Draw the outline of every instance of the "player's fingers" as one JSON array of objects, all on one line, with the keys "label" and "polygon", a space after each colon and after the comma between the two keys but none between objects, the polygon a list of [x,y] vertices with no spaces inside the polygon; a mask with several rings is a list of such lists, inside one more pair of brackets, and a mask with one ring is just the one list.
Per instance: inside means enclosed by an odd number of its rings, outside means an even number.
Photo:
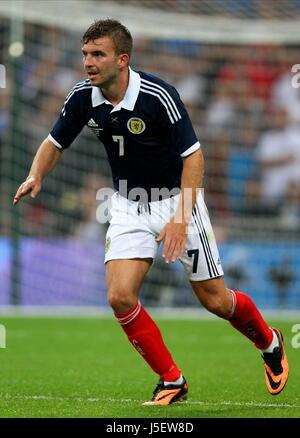
[{"label": "player's fingers", "polygon": [[41,187],[40,185],[36,184],[32,187],[32,189],[30,195],[33,198],[35,198],[40,191]]},{"label": "player's fingers", "polygon": [[181,242],[179,252],[178,258],[183,258],[185,249],[185,245],[186,239],[183,239]]},{"label": "player's fingers", "polygon": [[20,196],[20,189],[18,189],[14,197],[13,204],[13,205],[17,204],[18,200],[19,202]]},{"label": "player's fingers", "polygon": [[170,239],[167,235],[165,238],[162,254],[162,256],[165,258],[167,255],[169,250],[170,244]]},{"label": "player's fingers", "polygon": [[182,238],[178,239],[178,245],[176,247],[175,254],[176,258],[182,258],[184,254],[185,247],[186,237],[182,236],[180,237]]},{"label": "player's fingers", "polygon": [[13,205],[16,205],[19,201],[21,197],[20,195],[15,195],[13,202]]},{"label": "player's fingers", "polygon": [[181,251],[182,243],[179,241],[178,241],[174,249],[173,253],[171,257],[171,261],[174,262],[181,256]]},{"label": "player's fingers", "polygon": [[165,244],[164,247],[163,255],[165,258],[166,263],[168,263],[172,260],[174,251],[176,247],[177,243],[177,239],[175,238],[171,239],[168,239]]},{"label": "player's fingers", "polygon": [[178,259],[182,258],[184,254],[185,243],[185,239],[180,239],[182,240],[178,240],[173,252],[172,256],[171,261],[174,262]]},{"label": "player's fingers", "polygon": [[21,198],[29,193],[32,188],[32,187],[34,183],[32,182],[24,182],[19,188],[16,193],[13,204],[17,204]]},{"label": "player's fingers", "polygon": [[24,196],[23,189],[23,184],[22,184],[17,191],[15,195],[13,203],[14,205],[18,203],[21,197]]},{"label": "player's fingers", "polygon": [[155,242],[161,242],[165,237],[166,232],[165,228],[163,228],[159,235],[160,236],[157,236],[155,240],[157,241]]}]

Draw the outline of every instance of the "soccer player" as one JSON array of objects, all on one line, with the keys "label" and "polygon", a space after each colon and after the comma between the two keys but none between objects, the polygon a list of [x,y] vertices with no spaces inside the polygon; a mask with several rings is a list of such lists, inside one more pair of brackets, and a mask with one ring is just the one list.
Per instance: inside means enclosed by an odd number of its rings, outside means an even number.
[{"label": "soccer player", "polygon": [[134,71],[129,66],[132,44],[132,38],[129,30],[115,19],[98,20],[88,28],[82,39],[83,64],[88,78],[75,85],[66,98],[61,112],[50,134],[41,144],[34,159],[28,176],[18,189],[14,199],[14,205],[28,192],[33,199],[41,189],[43,177],[56,166],[65,148],[69,147],[84,126],[88,126],[97,136],[106,149],[116,191],[112,198],[111,221],[107,234],[105,263],[108,300],[118,321],[131,343],[160,379],[151,398],[145,405],[166,405],[186,399],[188,390],[187,382],[164,342],[158,327],[139,301],[139,293],[144,278],[150,268],[160,243],[164,241],[162,254],[167,264],[178,259],[182,262],[194,293],[207,310],[229,321],[232,326],[252,341],[260,351],[264,362],[266,384],[270,394],[279,394],[285,386],[288,376],[288,366],[282,335],[278,329],[269,327],[251,299],[243,292],[227,289],[224,284],[223,273],[213,232],[206,207],[200,190],[204,165],[201,148],[186,110],[176,90],[163,80],[148,73]]}]

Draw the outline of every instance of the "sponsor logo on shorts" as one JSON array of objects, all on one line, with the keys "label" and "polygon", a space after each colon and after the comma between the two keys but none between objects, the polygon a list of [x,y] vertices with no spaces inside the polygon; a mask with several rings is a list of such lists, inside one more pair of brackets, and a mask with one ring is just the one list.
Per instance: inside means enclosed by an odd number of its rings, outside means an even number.
[{"label": "sponsor logo on shorts", "polygon": [[109,236],[106,240],[105,247],[105,251],[108,252],[110,246],[111,240]]}]

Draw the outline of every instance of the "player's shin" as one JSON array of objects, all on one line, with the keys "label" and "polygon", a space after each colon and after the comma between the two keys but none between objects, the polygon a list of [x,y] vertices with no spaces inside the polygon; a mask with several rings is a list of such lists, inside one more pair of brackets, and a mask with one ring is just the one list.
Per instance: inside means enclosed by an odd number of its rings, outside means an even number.
[{"label": "player's shin", "polygon": [[139,302],[131,311],[125,314],[114,314],[131,343],[153,370],[157,374],[166,381],[174,381],[180,377],[181,373],[174,362],[164,342],[159,329],[145,309],[144,309]]},{"label": "player's shin", "polygon": [[271,343],[273,339],[273,331],[264,320],[261,314],[254,303],[249,296],[242,292],[236,291],[232,291],[233,303],[232,314],[229,320],[230,324],[253,342],[256,347],[262,350],[267,348]]}]

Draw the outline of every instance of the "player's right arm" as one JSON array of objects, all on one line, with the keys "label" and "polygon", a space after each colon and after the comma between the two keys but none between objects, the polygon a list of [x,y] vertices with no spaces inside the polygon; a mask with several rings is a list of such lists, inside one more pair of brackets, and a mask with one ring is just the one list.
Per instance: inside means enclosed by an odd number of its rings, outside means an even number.
[{"label": "player's right arm", "polygon": [[17,204],[22,197],[28,194],[33,198],[40,192],[43,179],[55,166],[61,157],[63,150],[69,147],[82,129],[88,119],[89,115],[87,106],[91,100],[90,94],[92,87],[88,81],[84,81],[75,85],[68,95],[58,118],[48,137],[41,144],[34,158],[28,177],[19,187],[14,198],[13,205]]},{"label": "player's right arm", "polygon": [[13,204],[16,205],[22,197],[30,193],[30,197],[35,198],[40,191],[42,186],[42,182],[45,175],[49,173],[55,166],[61,157],[63,149],[58,149],[48,138],[43,141],[38,150],[35,156],[28,176],[25,181],[21,184],[16,193],[14,199]]}]

